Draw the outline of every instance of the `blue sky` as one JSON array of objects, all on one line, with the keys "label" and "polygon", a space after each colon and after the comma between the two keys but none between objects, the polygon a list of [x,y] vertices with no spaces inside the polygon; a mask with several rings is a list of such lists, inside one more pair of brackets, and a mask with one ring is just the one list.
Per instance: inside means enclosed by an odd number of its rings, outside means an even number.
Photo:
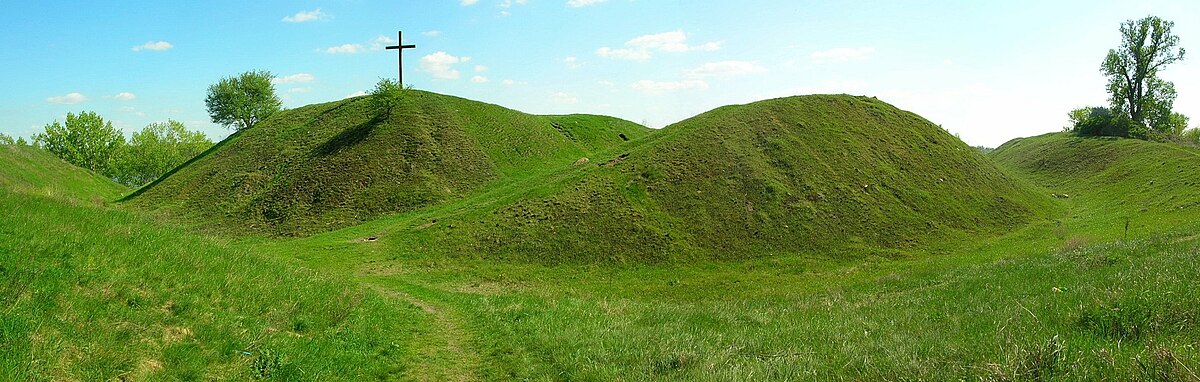
[{"label": "blue sky", "polygon": [[[379,49],[401,29],[417,49],[405,52],[405,80],[417,88],[474,99],[538,114],[587,113],[613,115],[658,128],[722,105],[809,93],[843,93],[874,96],[932,120],[974,145],[996,146],[1011,138],[1059,130],[1072,107],[1106,104],[1104,81],[1097,69],[1106,52],[1118,44],[1121,21],[1153,14],[1174,21],[1183,47],[1200,47],[1200,11],[1189,1],[821,1],[544,0],[300,1],[114,1],[44,2],[0,0],[0,44],[5,47],[0,67],[0,132],[27,137],[69,112],[96,111],[129,134],[152,122],[174,118],[219,140],[230,132],[209,122],[203,100],[209,84],[247,70],[268,70],[279,76],[277,89],[287,108],[337,100],[370,89],[380,77],[395,77],[395,53]],[[1191,57],[1161,74],[1179,90],[1176,109],[1200,121],[1200,57]]]}]

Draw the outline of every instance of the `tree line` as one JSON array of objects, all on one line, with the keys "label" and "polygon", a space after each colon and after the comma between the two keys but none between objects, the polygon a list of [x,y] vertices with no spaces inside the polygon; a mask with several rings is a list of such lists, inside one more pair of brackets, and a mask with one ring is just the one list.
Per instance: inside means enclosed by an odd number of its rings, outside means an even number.
[{"label": "tree line", "polygon": [[1166,66],[1183,60],[1186,52],[1179,44],[1179,38],[1173,31],[1174,23],[1155,16],[1148,16],[1141,19],[1126,21],[1120,25],[1121,42],[1117,48],[1109,50],[1099,69],[1108,80],[1106,89],[1109,94],[1109,105],[1078,108],[1069,113],[1070,125],[1066,128],[1082,135],[1101,136],[1117,136],[1156,140],[1166,140],[1200,144],[1200,129],[1188,129],[1189,117],[1172,110],[1177,94],[1173,83],[1160,78],[1159,74]]}]

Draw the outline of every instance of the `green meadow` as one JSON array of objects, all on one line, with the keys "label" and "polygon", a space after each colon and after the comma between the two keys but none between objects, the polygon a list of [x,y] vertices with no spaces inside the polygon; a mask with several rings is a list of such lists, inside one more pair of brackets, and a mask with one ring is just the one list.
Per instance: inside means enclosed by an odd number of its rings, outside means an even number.
[{"label": "green meadow", "polygon": [[1013,140],[984,155],[927,120],[873,98],[832,95],[794,97],[722,107],[657,131],[603,115],[535,116],[455,97],[412,90],[398,110],[374,114],[361,98],[293,109],[238,133],[146,187],[132,191],[31,147],[0,146],[0,380],[808,380],[1167,381],[1200,379],[1200,265],[1200,149],[1179,144],[1057,133]]}]

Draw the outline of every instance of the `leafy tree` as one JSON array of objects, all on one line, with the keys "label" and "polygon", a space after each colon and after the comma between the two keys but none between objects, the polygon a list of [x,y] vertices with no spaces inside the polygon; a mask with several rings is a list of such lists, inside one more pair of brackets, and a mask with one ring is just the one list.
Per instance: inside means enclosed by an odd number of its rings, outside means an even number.
[{"label": "leafy tree", "polygon": [[1182,141],[1192,144],[1200,145],[1200,128],[1194,128],[1183,131],[1180,135]]},{"label": "leafy tree", "polygon": [[1173,83],[1158,78],[1159,71],[1167,65],[1184,59],[1185,50],[1178,46],[1179,38],[1171,32],[1174,23],[1152,16],[1137,20],[1128,20],[1120,26],[1122,42],[1119,48],[1110,50],[1101,67],[1101,72],[1109,78],[1108,89],[1112,110],[1123,114],[1135,122],[1149,127],[1160,132],[1165,132],[1169,127],[1172,114],[1171,110],[1176,94]]},{"label": "leafy tree", "polygon": [[114,179],[121,183],[132,186],[141,186],[157,179],[168,172],[211,147],[214,143],[199,131],[189,131],[183,123],[172,120],[165,122],[152,123],[139,132],[135,132],[118,157]]},{"label": "leafy tree", "polygon": [[45,131],[34,136],[35,144],[74,165],[92,170],[107,176],[112,176],[112,160],[125,142],[124,137],[120,130],[113,128],[112,124],[93,112],[82,112],[78,115],[67,113],[65,125],[56,121],[45,126]]},{"label": "leafy tree", "polygon": [[1,133],[0,134],[0,145],[12,145],[15,143],[12,137],[8,135]]},{"label": "leafy tree", "polygon": [[24,137],[18,137],[17,141],[15,143],[16,145],[21,146],[28,146],[29,144],[25,139]]},{"label": "leafy tree", "polygon": [[209,87],[205,103],[213,122],[228,127],[232,127],[239,131],[251,127],[282,109],[282,103],[276,95],[272,80],[275,76],[267,71],[249,71],[234,77],[227,77]]},{"label": "leafy tree", "polygon": [[405,92],[412,88],[406,88],[397,81],[385,78],[378,81],[375,87],[370,93],[370,104],[375,110],[385,112],[389,114],[402,103]]}]

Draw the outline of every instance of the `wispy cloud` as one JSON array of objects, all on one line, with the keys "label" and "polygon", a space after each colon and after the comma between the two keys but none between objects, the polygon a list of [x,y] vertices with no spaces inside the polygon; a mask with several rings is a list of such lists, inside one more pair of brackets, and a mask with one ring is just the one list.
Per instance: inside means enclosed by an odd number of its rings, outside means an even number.
[{"label": "wispy cloud", "polygon": [[754,63],[746,61],[721,61],[706,63],[694,69],[690,70],[686,73],[687,77],[695,79],[717,77],[727,77],[767,72],[766,68]]},{"label": "wispy cloud", "polygon": [[838,63],[850,61],[859,61],[867,59],[870,55],[874,53],[875,49],[871,47],[847,48],[836,48],[812,53],[811,57],[814,63]]},{"label": "wispy cloud", "polygon": [[421,32],[422,35],[428,37],[439,37],[444,33],[439,30],[433,30],[429,31]]},{"label": "wispy cloud", "polygon": [[131,48],[132,51],[139,52],[144,50],[155,51],[164,51],[173,48],[173,46],[171,43],[164,41],[152,41],[141,45],[135,46]]},{"label": "wispy cloud", "polygon": [[686,79],[688,80],[662,82],[662,81],[641,80],[632,84],[630,88],[649,94],[656,94],[681,90],[702,89],[706,89],[710,86],[705,81],[697,79]]},{"label": "wispy cloud", "polygon": [[563,59],[564,64],[570,69],[576,69],[581,68],[582,64],[577,57],[571,56]]},{"label": "wispy cloud", "polygon": [[473,77],[472,76],[471,82],[474,83],[480,84],[489,82],[489,79],[486,77],[478,75],[477,75]]},{"label": "wispy cloud", "polygon": [[568,104],[576,104],[580,101],[577,96],[569,93],[563,92],[558,92],[551,94],[550,99],[553,103]]},{"label": "wispy cloud", "polygon": [[366,50],[363,45],[359,44],[344,44],[337,46],[330,47],[323,49],[318,49],[317,51],[329,54],[355,54],[364,52]]},{"label": "wispy cloud", "polygon": [[528,83],[529,82],[509,79],[501,80],[501,84],[505,86],[514,86],[527,85]]},{"label": "wispy cloud", "polygon": [[471,57],[460,57],[452,55],[444,51],[439,51],[422,57],[420,61],[420,70],[431,74],[436,79],[456,80],[460,78],[461,74],[454,66],[456,64],[468,62]]},{"label": "wispy cloud", "polygon": [[602,3],[608,0],[568,0],[567,3],[568,7],[577,8],[584,7],[601,3]]},{"label": "wispy cloud", "polygon": [[460,3],[460,5],[465,6],[469,6],[478,3],[478,0],[461,0]]},{"label": "wispy cloud", "polygon": [[307,73],[298,73],[296,74],[274,78],[271,83],[278,84],[305,83],[311,82],[315,80],[315,76],[311,74]]},{"label": "wispy cloud", "polygon": [[280,21],[291,23],[298,23],[312,21],[325,20],[331,17],[319,8],[311,11],[302,11],[290,16],[285,17]]},{"label": "wispy cloud", "polygon": [[127,101],[132,100],[137,98],[137,97],[134,93],[128,92],[121,92],[117,94],[111,97],[111,98],[122,101]]},{"label": "wispy cloud", "polygon": [[76,92],[72,92],[64,95],[48,97],[47,102],[58,104],[76,104],[84,102],[88,100],[88,97],[80,93]]},{"label": "wispy cloud", "polygon": [[676,31],[638,36],[626,42],[622,48],[601,47],[595,51],[596,55],[607,58],[640,61],[651,58],[653,52],[661,52],[680,53],[692,51],[711,51],[720,50],[720,42],[710,42],[698,45],[688,45],[688,35],[680,29]]}]

